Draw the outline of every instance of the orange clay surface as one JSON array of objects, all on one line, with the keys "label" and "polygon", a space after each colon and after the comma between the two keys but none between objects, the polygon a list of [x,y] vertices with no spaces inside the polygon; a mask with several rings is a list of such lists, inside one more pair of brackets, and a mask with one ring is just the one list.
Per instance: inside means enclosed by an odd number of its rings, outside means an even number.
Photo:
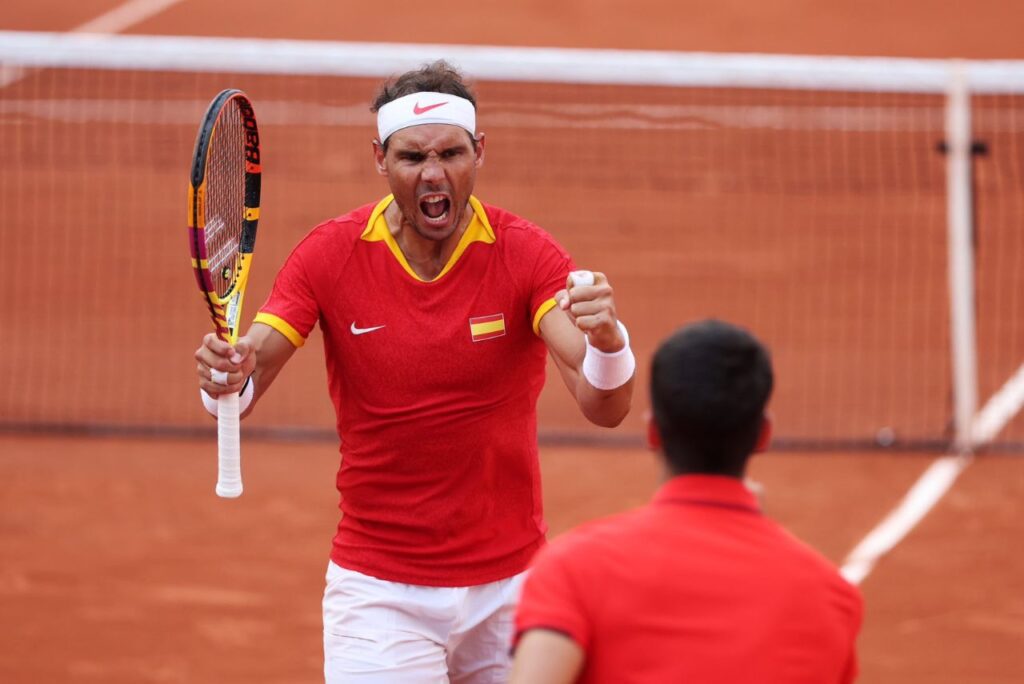
[{"label": "orange clay surface", "polygon": [[[315,682],[320,675],[320,594],[337,511],[333,480],[337,454],[330,444],[244,443],[245,494],[235,501],[214,496],[215,446],[211,441],[0,437],[0,532],[0,682],[141,682]],[[1024,531],[1017,502],[1024,496],[1024,459],[993,456],[976,461],[938,508],[863,584],[868,613],[860,644],[864,682],[923,684],[1010,683],[1021,679],[1022,563],[1018,541]],[[889,510],[933,459],[929,454],[841,453],[772,453],[756,457],[751,474],[764,485],[765,510],[836,562]],[[546,509],[553,537],[582,521],[642,504],[657,485],[655,457],[647,451],[551,447],[541,450]]]}]

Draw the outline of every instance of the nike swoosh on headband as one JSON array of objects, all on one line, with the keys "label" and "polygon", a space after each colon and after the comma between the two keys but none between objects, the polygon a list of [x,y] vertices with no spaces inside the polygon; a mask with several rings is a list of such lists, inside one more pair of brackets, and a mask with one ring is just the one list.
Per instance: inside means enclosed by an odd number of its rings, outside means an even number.
[{"label": "nike swoosh on headband", "polygon": [[418,102],[414,105],[413,112],[416,115],[420,115],[427,112],[445,105],[448,102],[442,102],[430,105],[424,106],[420,106]]}]

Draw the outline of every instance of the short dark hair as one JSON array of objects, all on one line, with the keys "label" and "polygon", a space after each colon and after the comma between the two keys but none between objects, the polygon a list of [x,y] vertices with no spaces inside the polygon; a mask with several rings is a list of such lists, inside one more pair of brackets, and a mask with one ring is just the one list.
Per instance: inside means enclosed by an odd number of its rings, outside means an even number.
[{"label": "short dark hair", "polygon": [[[458,96],[470,101],[476,107],[476,98],[460,71],[443,59],[422,66],[421,68],[409,71],[388,80],[382,84],[370,108],[375,114],[381,107],[398,98],[418,92],[435,92]],[[387,141],[382,141],[385,151],[387,147]],[[473,143],[475,149],[476,142],[474,138]]]},{"label": "short dark hair", "polygon": [[418,69],[412,70],[384,82],[371,106],[371,111],[376,113],[382,106],[398,98],[418,92],[439,92],[464,98],[476,105],[475,97],[459,70],[444,60],[437,60]]},{"label": "short dark hair", "polygon": [[773,388],[773,371],[768,351],[751,333],[737,326],[717,320],[706,320],[685,326],[665,340],[655,353],[651,373],[651,396],[653,416],[669,466],[674,474],[701,473],[741,476],[761,433],[765,408]]}]

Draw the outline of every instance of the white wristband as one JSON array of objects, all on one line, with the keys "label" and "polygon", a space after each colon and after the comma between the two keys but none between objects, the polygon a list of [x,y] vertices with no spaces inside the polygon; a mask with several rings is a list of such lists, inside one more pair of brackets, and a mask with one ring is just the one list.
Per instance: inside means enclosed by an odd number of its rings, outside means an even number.
[{"label": "white wristband", "polygon": [[626,328],[621,321],[617,321],[617,325],[625,340],[625,346],[618,351],[609,353],[597,349],[590,344],[589,338],[586,339],[586,351],[582,366],[582,371],[585,378],[593,387],[603,390],[610,390],[615,389],[623,385],[632,378],[636,365],[635,358],[629,344],[629,336]]},{"label": "white wristband", "polygon": [[[251,375],[250,375],[239,394],[239,414],[244,413],[251,403],[254,395],[254,381]],[[200,387],[201,400],[206,410],[212,415],[216,417],[218,414],[218,405],[217,400],[212,397],[204,390]]]}]

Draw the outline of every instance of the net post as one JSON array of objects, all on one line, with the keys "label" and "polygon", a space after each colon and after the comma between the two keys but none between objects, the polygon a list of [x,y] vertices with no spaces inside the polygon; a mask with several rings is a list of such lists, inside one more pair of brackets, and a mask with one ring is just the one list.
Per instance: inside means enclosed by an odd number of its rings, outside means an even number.
[{"label": "net post", "polygon": [[978,404],[974,264],[972,206],[970,97],[965,64],[956,60],[950,64],[945,113],[947,192],[948,265],[950,300],[954,441],[953,447],[960,453],[969,453],[974,447],[971,426]]}]

